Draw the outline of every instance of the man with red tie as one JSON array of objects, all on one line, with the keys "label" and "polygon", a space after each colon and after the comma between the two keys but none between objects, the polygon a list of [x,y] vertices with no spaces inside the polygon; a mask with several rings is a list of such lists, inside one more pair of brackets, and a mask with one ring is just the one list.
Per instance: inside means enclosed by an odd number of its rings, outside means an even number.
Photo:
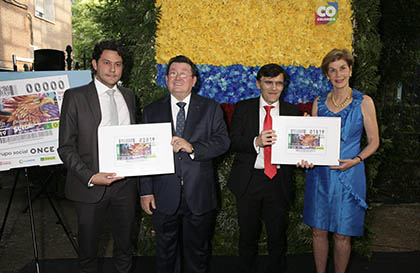
[{"label": "man with red tie", "polygon": [[288,76],[284,69],[276,64],[268,64],[261,67],[257,73],[256,84],[261,92],[261,97],[241,101],[236,104],[230,127],[231,148],[236,154],[228,184],[229,188],[235,196],[237,201],[238,219],[240,229],[239,250],[241,272],[252,273],[257,272],[258,241],[261,233],[262,219],[265,224],[268,241],[269,267],[260,272],[285,272],[286,235],[288,208],[292,198],[293,186],[292,180],[294,165],[271,165],[271,145],[275,143],[277,135],[272,128],[272,116],[280,115],[297,116],[301,115],[299,108],[289,103],[279,100],[280,96],[286,85]]}]

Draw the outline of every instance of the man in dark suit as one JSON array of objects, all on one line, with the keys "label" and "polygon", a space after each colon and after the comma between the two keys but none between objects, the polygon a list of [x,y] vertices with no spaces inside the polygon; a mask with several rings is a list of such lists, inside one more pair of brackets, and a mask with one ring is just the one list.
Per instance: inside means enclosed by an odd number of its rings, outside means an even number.
[{"label": "man in dark suit", "polygon": [[134,94],[129,90],[116,84],[121,77],[123,66],[123,59],[119,44],[112,40],[106,40],[95,45],[93,56],[92,65],[95,72],[95,79],[87,85],[70,89],[65,92],[61,110],[59,134],[59,146],[58,150],[60,157],[67,169],[67,177],[65,189],[66,197],[73,201],[76,208],[78,223],[79,261],[79,272],[97,272],[97,257],[98,239],[103,227],[107,212],[109,212],[112,219],[111,224],[114,241],[113,257],[115,266],[118,272],[122,273],[131,272],[132,260],[132,241],[135,224],[135,209],[138,198],[137,183],[137,178],[116,177],[116,173],[100,173],[98,165],[98,143],[97,132],[99,126],[135,124],[136,100]]},{"label": "man in dark suit", "polygon": [[268,238],[269,266],[265,272],[285,272],[286,235],[288,207],[292,194],[292,178],[293,166],[287,165],[276,166],[271,164],[271,146],[276,140],[275,131],[271,129],[271,116],[280,115],[301,115],[300,110],[294,105],[279,100],[281,94],[287,81],[287,74],[281,66],[274,64],[268,64],[261,67],[257,74],[256,83],[261,92],[261,97],[245,100],[237,103],[232,119],[230,128],[231,148],[236,154],[227,187],[233,192],[237,200],[238,220],[240,229],[239,250],[242,272],[254,273],[257,269],[258,241],[261,230],[261,218],[264,221]]},{"label": "man in dark suit", "polygon": [[166,83],[171,94],[145,107],[143,114],[143,123],[149,123],[172,122],[173,136],[172,143],[175,161],[175,174],[150,176],[141,178],[141,206],[148,214],[152,214],[152,220],[156,235],[157,248],[156,253],[157,273],[182,272],[181,254],[182,250],[185,258],[184,267],[185,272],[192,273],[202,273],[207,272],[209,253],[209,241],[214,220],[217,198],[212,160],[228,150],[230,142],[228,138],[221,108],[218,103],[210,99],[202,97],[191,92],[197,80],[198,72],[193,62],[185,56],[176,56],[169,61],[166,72]]}]

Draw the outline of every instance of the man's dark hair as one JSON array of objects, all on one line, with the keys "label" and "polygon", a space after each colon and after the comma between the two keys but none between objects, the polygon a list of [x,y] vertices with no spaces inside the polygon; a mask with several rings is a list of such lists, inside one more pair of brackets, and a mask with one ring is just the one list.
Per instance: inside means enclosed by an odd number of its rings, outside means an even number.
[{"label": "man's dark hair", "polygon": [[172,64],[173,63],[186,63],[190,65],[192,72],[192,76],[198,77],[198,70],[195,64],[187,57],[182,55],[179,55],[170,59],[168,65],[166,69],[166,75],[168,75],[170,67]]},{"label": "man's dark hair", "polygon": [[97,63],[99,59],[100,58],[104,50],[109,50],[116,51],[120,57],[121,56],[123,59],[123,61],[124,63],[124,59],[122,47],[121,43],[116,40],[103,40],[103,41],[96,43],[92,54],[92,60],[96,60]]},{"label": "man's dark hair", "polygon": [[272,78],[277,76],[281,74],[283,74],[284,78],[284,83],[287,83],[289,77],[287,73],[280,65],[271,63],[272,64],[267,64],[261,67],[257,73],[256,79],[259,81],[260,81],[262,77],[267,77]]}]

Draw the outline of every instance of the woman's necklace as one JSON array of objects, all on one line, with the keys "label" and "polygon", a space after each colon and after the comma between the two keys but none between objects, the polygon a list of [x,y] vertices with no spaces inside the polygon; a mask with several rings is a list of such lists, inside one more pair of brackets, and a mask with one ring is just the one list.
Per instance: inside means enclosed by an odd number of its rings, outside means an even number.
[{"label": "woman's necklace", "polygon": [[334,92],[332,92],[331,97],[331,98],[333,105],[337,107],[338,108],[340,108],[346,105],[351,98],[352,94],[352,90],[353,89],[349,88],[349,93],[348,95],[343,102],[339,104],[339,103],[336,102],[334,96]]}]

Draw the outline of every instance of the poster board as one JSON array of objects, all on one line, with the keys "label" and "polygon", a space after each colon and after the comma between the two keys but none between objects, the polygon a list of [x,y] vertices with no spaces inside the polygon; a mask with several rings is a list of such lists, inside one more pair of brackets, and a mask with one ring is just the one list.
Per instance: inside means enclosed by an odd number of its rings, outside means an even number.
[{"label": "poster board", "polygon": [[341,128],[341,117],[314,117],[310,116],[306,117],[299,116],[275,116],[273,119],[273,128],[276,132],[277,136],[277,141],[272,147],[272,164],[289,164],[294,165],[302,160],[307,161],[316,165],[339,165]]},{"label": "poster board", "polygon": [[102,172],[116,173],[116,176],[134,176],[145,175],[168,174],[174,173],[175,169],[173,155],[173,148],[171,144],[172,134],[171,123],[162,123],[140,124],[113,126],[103,126],[98,128],[98,139],[99,171]]},{"label": "poster board", "polygon": [[69,88],[79,86],[91,82],[91,75],[90,71],[44,71],[42,72],[8,72],[0,73],[0,171],[23,167],[56,165],[62,163],[57,153],[58,143],[59,117],[64,92]]}]

